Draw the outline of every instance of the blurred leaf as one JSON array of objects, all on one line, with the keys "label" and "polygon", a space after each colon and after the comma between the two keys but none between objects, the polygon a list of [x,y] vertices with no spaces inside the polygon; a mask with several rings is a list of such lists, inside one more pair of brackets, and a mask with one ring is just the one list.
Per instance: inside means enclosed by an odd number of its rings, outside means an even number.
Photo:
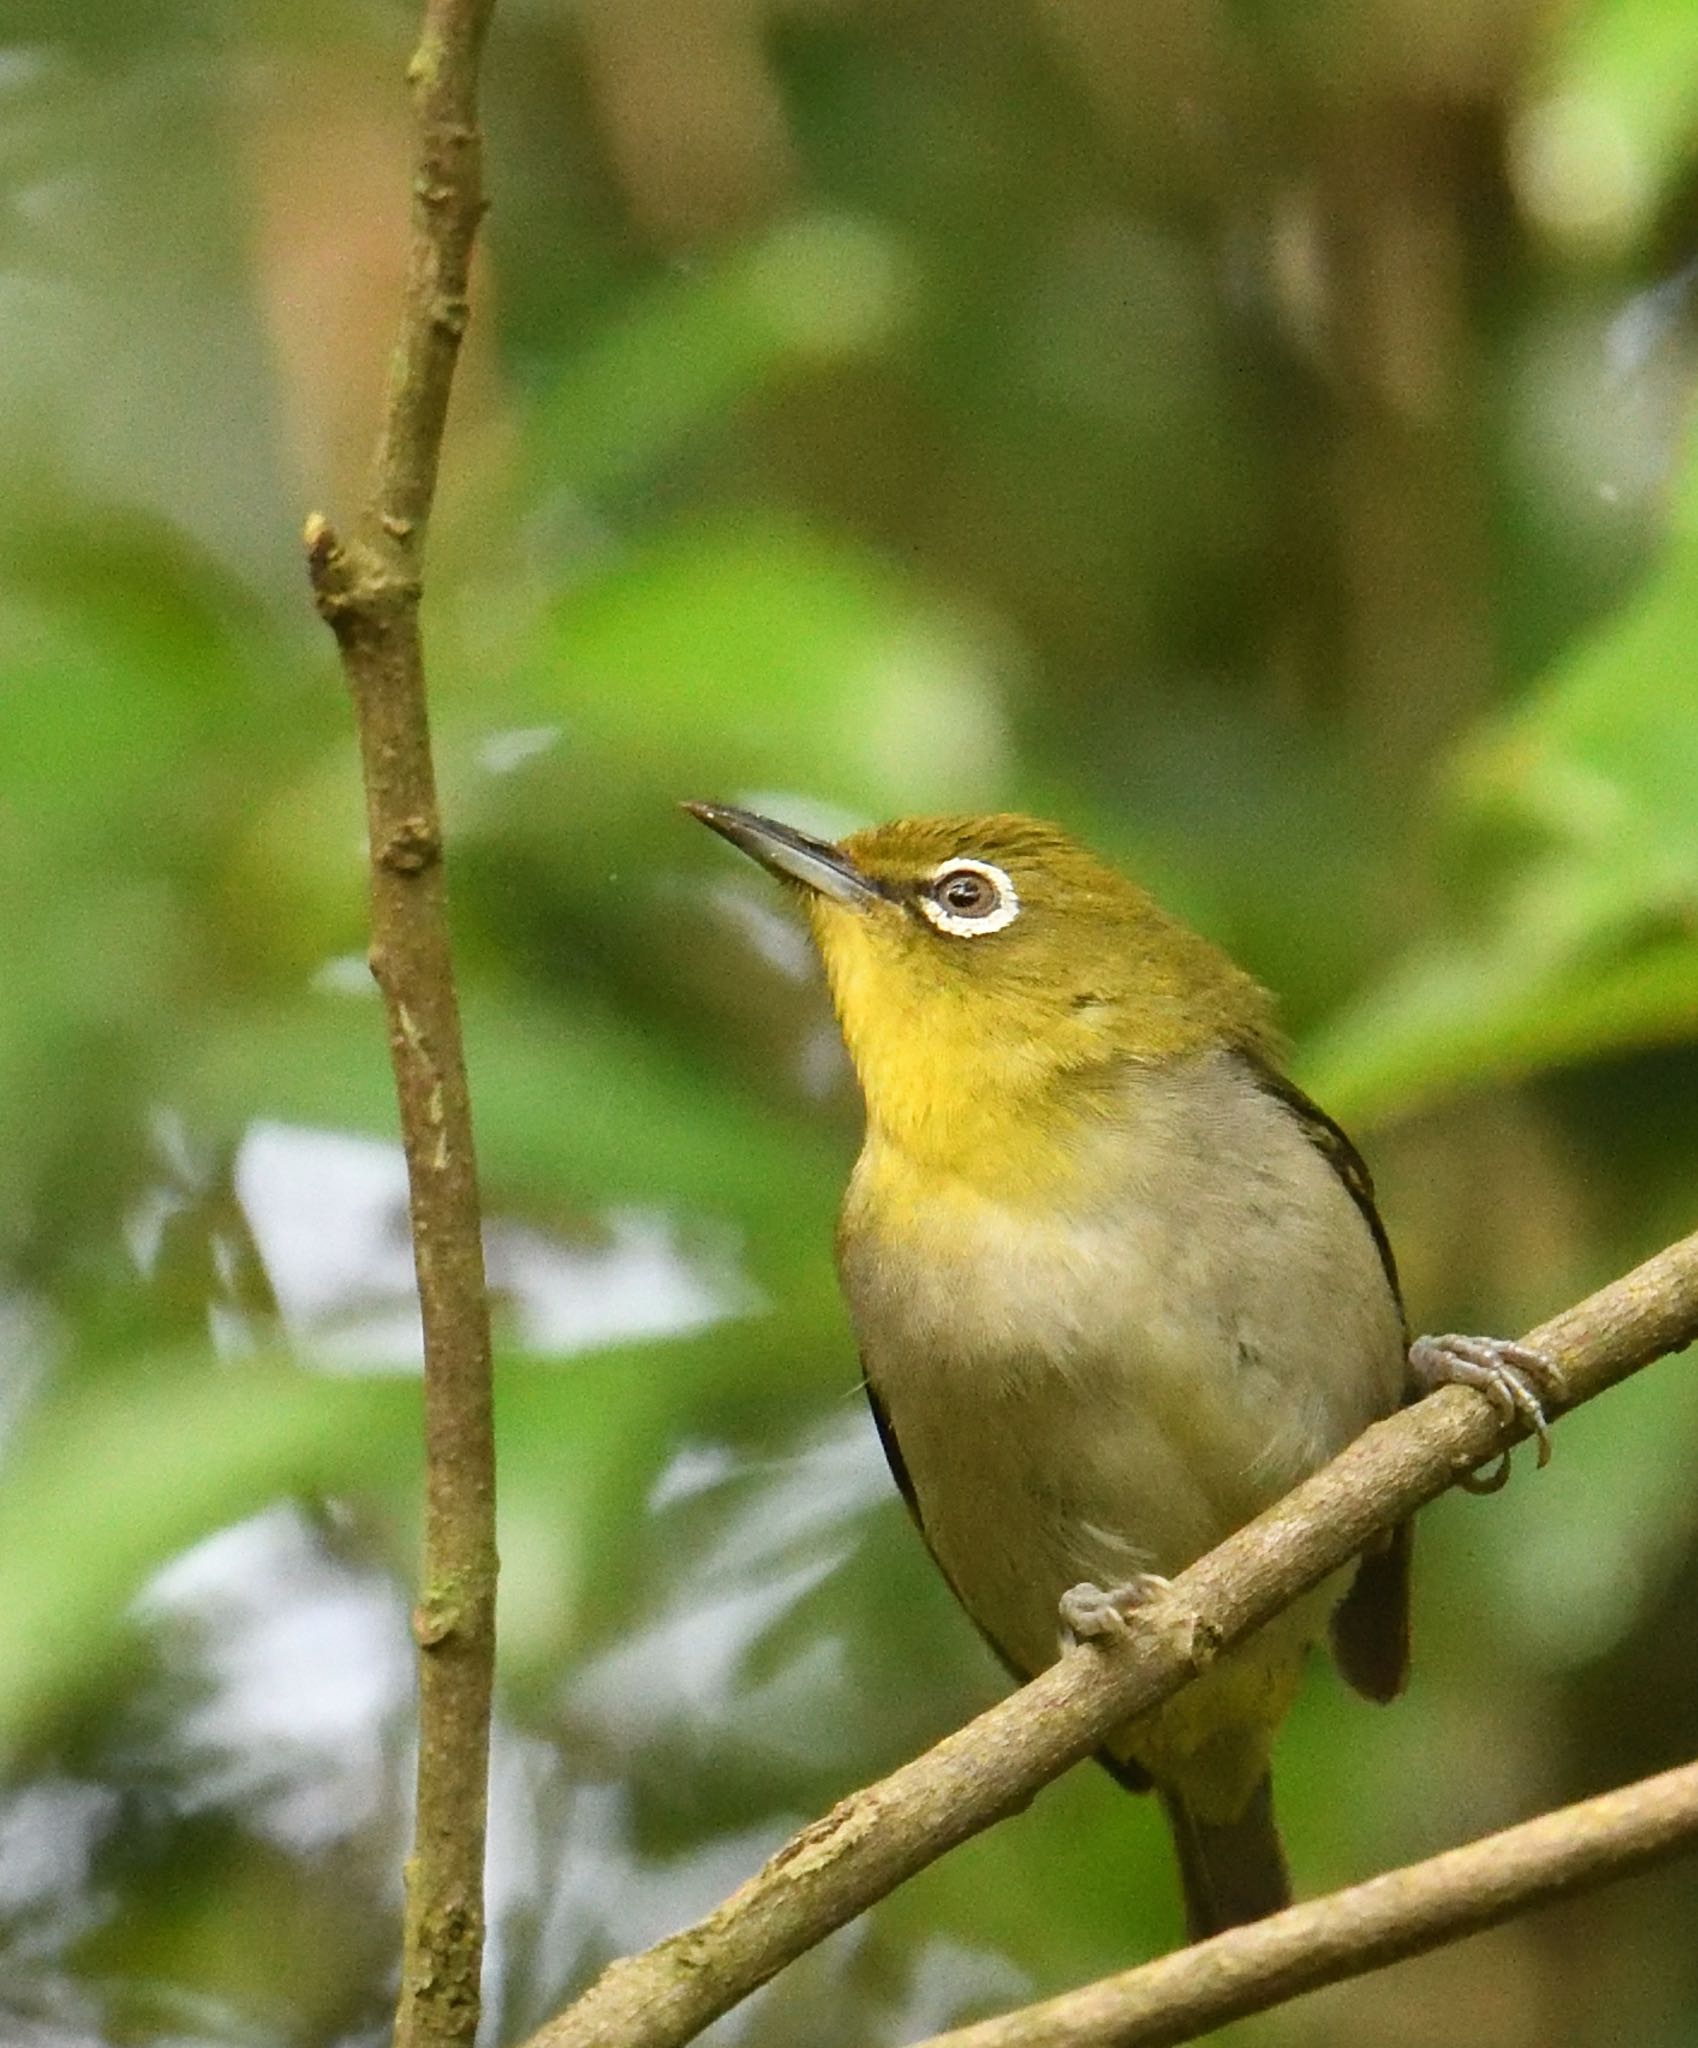
[{"label": "blurred leaf", "polygon": [[1698,14],[1682,0],[1588,0],[1562,18],[1547,56],[1535,72],[1534,133],[1523,136],[1522,155],[1535,157],[1529,171],[1544,182],[1545,205],[1533,194],[1537,210],[1581,226],[1608,223],[1620,237],[1645,228],[1698,156]]},{"label": "blurred leaf", "polygon": [[842,217],[815,215],[792,222],[712,268],[667,279],[600,335],[555,385],[542,412],[538,445],[552,477],[562,475],[588,491],[620,481],[674,454],[688,435],[721,425],[738,404],[774,375],[876,350],[907,311],[914,281],[902,251],[881,225]]},{"label": "blurred leaf", "polygon": [[504,1680],[528,1687],[557,1677],[564,1660],[649,1620],[651,1605],[684,1560],[654,1558],[653,1546],[664,1539],[653,1520],[654,1485],[679,1453],[737,1418],[741,1429],[758,1413],[768,1442],[777,1441],[788,1403],[769,1392],[787,1367],[792,1375],[791,1400],[806,1395],[827,1375],[852,1375],[852,1352],[804,1317],[766,1315],[726,1322],[702,1333],[640,1345],[621,1345],[555,1362],[505,1360],[497,1379],[497,1418],[501,1487],[501,1668]]},{"label": "blurred leaf", "polygon": [[1453,763],[1447,799],[1456,864],[1474,869],[1478,892],[1447,930],[1417,942],[1390,972],[1308,1045],[1305,1069],[1338,1115],[1364,1122],[1461,1087],[1506,1082],[1585,1058],[1698,1037],[1698,741],[1690,673],[1691,622],[1698,613],[1698,461],[1689,461],[1668,556],[1638,597],[1564,659],[1521,705],[1464,742]]},{"label": "blurred leaf", "polygon": [[[545,1214],[565,1201],[598,1208],[634,1203],[740,1221],[787,1266],[799,1237],[827,1244],[839,1173],[820,1135],[733,1089],[705,1062],[692,1064],[674,1045],[633,1018],[598,1009],[587,999],[553,1009],[486,986],[465,999],[465,1027],[481,1164],[492,1211],[519,1199]],[[327,993],[209,1017],[201,1034],[180,1044],[172,1098],[196,1122],[232,1137],[256,1116],[399,1138],[381,1011],[374,990],[367,997]]]},{"label": "blurred leaf", "polygon": [[39,1410],[10,1455],[0,1506],[0,1747],[15,1747],[112,1660],[121,1641],[123,1613],[151,1571],[191,1542],[295,1489],[325,1491],[393,1483],[395,1472],[417,1467],[416,1386],[404,1382],[336,1381],[249,1361],[228,1370],[211,1369],[202,1360],[144,1358]]},{"label": "blurred leaf", "polygon": [[1611,967],[1582,967],[1558,977],[1531,978],[1515,959],[1484,950],[1424,951],[1305,1045],[1301,1063],[1305,1083],[1345,1124],[1362,1128],[1465,1089],[1513,1084],[1554,1068],[1650,1046],[1698,1038],[1698,941],[1679,940],[1649,947]]},{"label": "blurred leaf", "polygon": [[696,529],[655,543],[575,592],[558,617],[547,675],[571,723],[683,795],[697,792],[704,776],[772,790],[808,789],[855,806],[890,811],[983,802],[1002,774],[1007,737],[997,696],[993,651],[963,619],[864,550],[795,527],[764,520]]},{"label": "blurred leaf", "polygon": [[[404,1529],[412,1526],[420,1461],[420,1386],[415,1376],[337,1377],[250,1359],[226,1366],[198,1358],[141,1357],[41,1407],[11,1451],[0,1496],[0,1750],[17,1747],[114,1661],[122,1639],[125,1612],[151,1574],[190,1544],[292,1492],[381,1500]],[[627,1611],[630,1562],[640,1547],[654,1479],[715,1404],[768,1383],[781,1360],[801,1368],[827,1354],[816,1333],[767,1317],[676,1340],[623,1346],[558,1362],[504,1355],[497,1373],[498,1452],[502,1469],[503,1611],[512,1627],[502,1669],[521,1679],[580,1643],[583,1630]]]}]

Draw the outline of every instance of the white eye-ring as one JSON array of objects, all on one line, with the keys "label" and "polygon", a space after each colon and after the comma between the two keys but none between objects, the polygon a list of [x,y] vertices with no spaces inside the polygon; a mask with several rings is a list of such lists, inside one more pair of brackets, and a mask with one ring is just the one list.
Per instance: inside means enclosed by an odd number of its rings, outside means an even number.
[{"label": "white eye-ring", "polygon": [[986,935],[1005,929],[1020,913],[1020,900],[1008,875],[995,865],[968,858],[953,858],[934,868],[917,900],[921,912],[937,930],[966,938]]}]

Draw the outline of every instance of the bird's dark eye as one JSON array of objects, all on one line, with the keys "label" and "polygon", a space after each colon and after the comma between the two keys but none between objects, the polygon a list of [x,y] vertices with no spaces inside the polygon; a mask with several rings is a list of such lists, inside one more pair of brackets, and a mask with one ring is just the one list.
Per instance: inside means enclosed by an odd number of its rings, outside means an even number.
[{"label": "bird's dark eye", "polygon": [[995,885],[986,877],[975,871],[962,869],[947,874],[935,885],[939,902],[956,915],[975,917],[984,915],[994,908],[999,899]]},{"label": "bird's dark eye", "polygon": [[945,863],[934,872],[918,901],[920,910],[936,929],[957,936],[978,936],[1004,929],[1018,915],[1020,904],[1011,880],[1001,869],[983,861],[960,859]]}]

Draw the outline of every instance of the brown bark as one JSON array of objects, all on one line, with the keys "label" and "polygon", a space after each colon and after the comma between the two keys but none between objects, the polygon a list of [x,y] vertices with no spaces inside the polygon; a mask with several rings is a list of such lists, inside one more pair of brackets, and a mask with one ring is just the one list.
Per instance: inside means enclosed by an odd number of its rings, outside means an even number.
[{"label": "brown bark", "polygon": [[408,1167],[413,1239],[423,1324],[426,1473],[423,1588],[413,1623],[420,1648],[419,1745],[414,1852],[408,1863],[402,1986],[394,2036],[400,2048],[462,2048],[476,2034],[483,1939],[482,1887],[496,1575],[490,1339],[470,1110],[447,926],[441,829],[430,748],[419,612],[421,563],[453,373],[466,317],[470,256],[483,205],[476,100],[477,63],[493,0],[427,0],[419,46],[407,73],[414,95],[412,215],[403,308],[368,501],[346,543],[316,514],[306,524],[308,564],[318,608],[335,631],[354,704],[366,791],[371,884],[371,967],[383,993]]}]

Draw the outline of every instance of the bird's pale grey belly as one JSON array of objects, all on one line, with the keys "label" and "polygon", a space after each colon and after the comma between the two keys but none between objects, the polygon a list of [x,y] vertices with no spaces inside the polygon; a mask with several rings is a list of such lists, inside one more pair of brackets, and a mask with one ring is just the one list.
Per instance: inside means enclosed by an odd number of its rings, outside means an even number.
[{"label": "bird's pale grey belly", "polygon": [[1080,1579],[1115,1585],[1140,1571],[1174,1574],[1316,1468],[1395,1401],[1401,1366],[1400,1321],[1365,1225],[1327,1166],[1305,1148],[1290,1168],[1301,1177],[1311,1157],[1321,1175],[1297,1207],[1222,1176],[1199,1215],[1196,1200],[1148,1203],[1132,1190],[1091,1221],[1037,1216],[955,1197],[933,1218],[908,1219],[899,1248],[849,1207],[840,1250],[843,1275],[868,1375],[884,1405],[913,1486],[926,1538],[966,1608],[1018,1667],[1034,1672],[1056,1655],[1058,1596]]}]

